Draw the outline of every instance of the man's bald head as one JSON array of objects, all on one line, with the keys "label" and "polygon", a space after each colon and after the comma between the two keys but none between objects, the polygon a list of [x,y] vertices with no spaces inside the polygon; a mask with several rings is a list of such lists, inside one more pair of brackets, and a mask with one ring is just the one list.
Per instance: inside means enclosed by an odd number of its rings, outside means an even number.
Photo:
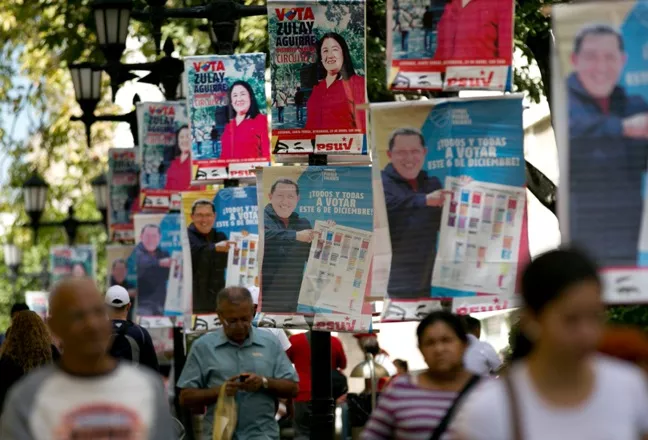
[{"label": "man's bald head", "polygon": [[102,296],[94,281],[90,278],[84,277],[70,277],[59,282],[52,290],[50,297],[50,324],[53,331],[62,341],[66,351],[74,351],[79,356],[97,357],[106,353],[110,342],[111,326],[104,305]]}]

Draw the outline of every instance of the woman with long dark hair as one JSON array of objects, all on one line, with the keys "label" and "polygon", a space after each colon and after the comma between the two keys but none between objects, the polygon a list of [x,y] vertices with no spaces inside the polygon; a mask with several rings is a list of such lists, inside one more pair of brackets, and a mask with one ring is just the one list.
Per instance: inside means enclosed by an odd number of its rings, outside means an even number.
[{"label": "woman with long dark hair", "polygon": [[522,294],[525,303],[521,318],[521,329],[527,341],[519,347],[524,351],[518,354],[521,359],[512,365],[501,379],[489,382],[470,396],[458,417],[453,430],[459,440],[493,440],[600,439],[629,440],[648,440],[648,392],[646,380],[641,371],[632,365],[597,353],[598,344],[603,331],[605,311],[602,299],[602,286],[596,265],[586,256],[575,250],[562,249],[549,252],[538,257],[527,266],[522,277]]},{"label": "woman with long dark hair", "polygon": [[182,125],[176,132],[176,142],[174,148],[173,158],[166,173],[166,180],[165,189],[179,191],[188,190],[191,186],[192,175],[191,160],[191,138],[190,131],[187,125]]},{"label": "woman with long dark hair", "polygon": [[464,394],[480,379],[465,369],[463,365],[463,357],[468,342],[468,338],[461,319],[450,312],[439,311],[432,313],[422,320],[417,329],[419,348],[429,368],[423,372],[396,376],[382,394],[362,435],[362,440],[381,440],[394,439],[411,440],[448,439],[447,429],[457,404]]},{"label": "woman with long dark hair", "polygon": [[11,332],[8,333],[0,351],[0,411],[3,406],[8,391],[18,380],[31,371],[41,366],[51,363],[53,359],[53,349],[52,340],[49,330],[39,315],[34,312],[28,310],[19,312],[12,321]]},{"label": "woman with long dark hair", "polygon": [[328,32],[317,43],[317,63],[319,83],[314,86],[307,103],[307,114],[306,129],[360,129],[364,132],[366,125],[365,111],[358,108],[366,102],[366,91],[365,78],[356,74],[348,45],[342,36],[333,32]]},{"label": "woman with long dark hair", "polygon": [[269,160],[270,156],[270,144],[268,130],[267,116],[261,111],[252,87],[245,81],[240,80],[233,82],[228,91],[228,110],[230,121],[226,124],[221,139],[222,152],[219,159],[224,160],[248,159]]}]

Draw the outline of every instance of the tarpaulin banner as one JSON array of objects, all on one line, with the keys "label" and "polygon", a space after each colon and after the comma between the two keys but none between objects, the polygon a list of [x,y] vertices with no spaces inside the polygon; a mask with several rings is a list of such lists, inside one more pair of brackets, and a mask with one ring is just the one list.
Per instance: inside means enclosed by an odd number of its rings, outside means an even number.
[{"label": "tarpaulin banner", "polygon": [[140,202],[143,211],[166,212],[170,210],[178,210],[180,206],[180,191],[191,190],[191,142],[185,102],[145,102],[137,104],[137,115],[139,132],[140,194]]},{"label": "tarpaulin banner", "polygon": [[37,313],[45,322],[48,316],[48,310],[49,293],[45,291],[27,291],[25,294],[25,302],[31,311]]},{"label": "tarpaulin banner", "polygon": [[[392,304],[407,299],[408,309],[428,306],[415,301],[487,294],[505,296],[515,295],[519,269],[528,258],[528,242],[526,221],[526,198],[521,95],[470,100],[456,99],[397,104],[372,104],[371,111],[375,151],[373,164],[380,172],[390,238],[392,255],[387,292]],[[411,312],[401,313],[392,306],[393,314],[410,317]]]},{"label": "tarpaulin banner", "polygon": [[56,284],[63,279],[70,276],[96,278],[97,268],[97,255],[95,245],[77,245],[75,246],[58,246],[50,248],[49,261],[50,259],[50,273],[51,277],[50,281],[52,285]]},{"label": "tarpaulin banner", "polygon": [[366,88],[365,45],[365,1],[352,0],[335,2],[303,1],[279,1],[269,0],[268,5],[270,60],[272,80],[272,145],[276,160],[282,160],[278,155],[312,153],[354,155],[367,154],[365,105],[367,101]]},{"label": "tarpaulin banner", "polygon": [[298,314],[315,315],[315,328],[337,331],[358,331],[367,329],[371,320],[371,307],[365,300],[370,290],[370,275],[374,244],[373,229],[373,197],[371,185],[371,168],[364,167],[283,167],[265,168],[257,173],[259,212],[263,214],[260,222],[262,258],[260,307],[265,316],[276,314]]},{"label": "tarpaulin banner", "polygon": [[136,149],[130,148],[110,148],[108,155],[108,187],[109,191],[108,210],[109,235],[110,241],[118,243],[134,243],[134,237],[132,215],[139,209],[139,168]]},{"label": "tarpaulin banner", "polygon": [[395,90],[488,90],[511,91],[512,73],[514,18],[514,0],[387,0],[387,79],[389,87]]},{"label": "tarpaulin banner", "polygon": [[134,218],[135,231],[138,235],[134,251],[137,274],[137,313],[139,317],[180,316],[183,312],[181,305],[182,298],[183,268],[181,237],[181,214],[136,214]]},{"label": "tarpaulin banner", "polygon": [[[242,265],[240,258],[245,257],[244,268],[254,268],[258,266],[256,255],[256,246],[245,240],[245,254],[242,240],[237,247],[236,235],[254,237],[258,232],[258,214],[256,186],[233,187],[212,191],[188,192],[182,194],[183,220],[183,243],[185,263],[185,277],[184,295],[191,299],[185,312],[189,315],[208,315],[216,312],[216,294],[225,286],[229,254],[238,255],[237,267]],[[255,278],[242,280],[238,277],[227,285],[237,285],[250,286],[259,284]]]},{"label": "tarpaulin banner", "polygon": [[228,178],[236,179],[254,177],[253,171],[255,167],[270,164],[270,142],[265,85],[265,54],[259,53],[233,55],[189,57],[185,58],[185,77],[187,81],[189,115],[192,145],[193,174],[192,178],[195,183],[218,182]]},{"label": "tarpaulin banner", "polygon": [[645,176],[648,159],[648,63],[646,59],[646,37],[648,30],[648,1],[617,1],[555,6],[552,10],[555,43],[553,77],[555,114],[554,119],[557,136],[561,178],[558,197],[560,226],[562,239],[587,251],[603,269],[606,300],[611,303],[648,302],[648,214],[646,210]]}]

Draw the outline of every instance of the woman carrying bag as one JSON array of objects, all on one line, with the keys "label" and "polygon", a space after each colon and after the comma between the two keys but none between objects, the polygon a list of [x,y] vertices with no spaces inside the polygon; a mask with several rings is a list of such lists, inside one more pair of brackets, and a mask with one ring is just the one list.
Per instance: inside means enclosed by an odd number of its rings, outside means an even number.
[{"label": "woman carrying bag", "polygon": [[448,312],[439,311],[432,313],[422,320],[417,329],[419,348],[428,366],[428,370],[417,374],[409,374],[396,377],[382,394],[362,435],[362,440],[384,440],[388,439],[411,440],[442,440],[451,439],[448,428],[455,410],[462,399],[480,379],[463,368],[463,357],[468,339],[460,318]]}]

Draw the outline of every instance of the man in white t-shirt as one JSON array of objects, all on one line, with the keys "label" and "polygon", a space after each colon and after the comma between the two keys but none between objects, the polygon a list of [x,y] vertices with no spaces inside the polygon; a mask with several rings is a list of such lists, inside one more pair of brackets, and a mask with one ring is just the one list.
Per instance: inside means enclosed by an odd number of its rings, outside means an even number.
[{"label": "man in white t-shirt", "polygon": [[5,404],[0,425],[0,440],[69,440],[87,438],[99,439],[172,440],[175,434],[161,379],[147,369],[139,369],[127,363],[120,363],[108,354],[111,337],[111,323],[108,318],[102,296],[91,278],[70,278],[59,283],[53,290],[50,297],[50,328],[61,340],[65,348],[58,364],[41,368],[30,373],[13,387]]},{"label": "man in white t-shirt", "polygon": [[464,365],[466,369],[478,375],[487,376],[496,372],[502,365],[502,361],[493,346],[487,342],[480,340],[481,332],[481,324],[479,320],[470,316],[465,316],[464,321],[468,338],[468,346],[464,355]]}]

